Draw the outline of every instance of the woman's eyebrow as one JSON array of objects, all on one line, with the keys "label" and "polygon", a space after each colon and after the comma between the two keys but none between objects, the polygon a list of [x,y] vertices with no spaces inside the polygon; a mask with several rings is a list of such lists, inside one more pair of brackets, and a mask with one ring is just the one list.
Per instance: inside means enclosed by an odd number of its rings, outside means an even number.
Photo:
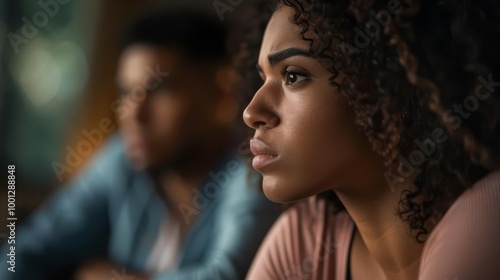
[{"label": "woman's eyebrow", "polygon": [[273,66],[282,61],[288,58],[295,56],[303,56],[315,58],[317,57],[309,51],[297,48],[290,48],[271,54],[268,55],[268,60],[271,66]]}]

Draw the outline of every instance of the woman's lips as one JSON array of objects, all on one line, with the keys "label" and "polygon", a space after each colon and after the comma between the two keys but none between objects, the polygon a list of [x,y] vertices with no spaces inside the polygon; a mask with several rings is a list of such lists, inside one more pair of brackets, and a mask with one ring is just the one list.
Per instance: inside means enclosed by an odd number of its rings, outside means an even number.
[{"label": "woman's lips", "polygon": [[268,165],[277,160],[278,156],[277,152],[275,151],[266,144],[258,139],[254,138],[250,140],[250,148],[254,156],[252,163],[253,168],[257,170],[261,170]]}]

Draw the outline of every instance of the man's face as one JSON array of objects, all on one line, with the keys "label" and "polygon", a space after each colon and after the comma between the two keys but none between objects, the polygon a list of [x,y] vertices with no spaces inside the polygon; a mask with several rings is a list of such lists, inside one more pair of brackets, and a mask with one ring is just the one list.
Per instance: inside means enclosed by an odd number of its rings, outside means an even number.
[{"label": "man's face", "polygon": [[181,52],[173,48],[160,48],[144,45],[132,45],[123,51],[119,65],[117,79],[121,94],[121,102],[116,114],[124,139],[127,153],[134,166],[140,169],[148,169],[162,164],[174,163],[181,158],[191,149],[206,138],[215,125],[214,116],[215,105],[217,98],[214,83],[214,73],[201,66],[188,63]]}]

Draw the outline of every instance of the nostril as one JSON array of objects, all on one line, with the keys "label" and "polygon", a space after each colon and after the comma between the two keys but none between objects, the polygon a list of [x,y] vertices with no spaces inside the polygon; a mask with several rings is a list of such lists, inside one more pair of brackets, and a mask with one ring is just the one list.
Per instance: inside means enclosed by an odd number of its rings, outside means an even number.
[{"label": "nostril", "polygon": [[254,122],[253,126],[257,128],[266,126],[266,123],[263,121],[257,121],[255,122]]}]

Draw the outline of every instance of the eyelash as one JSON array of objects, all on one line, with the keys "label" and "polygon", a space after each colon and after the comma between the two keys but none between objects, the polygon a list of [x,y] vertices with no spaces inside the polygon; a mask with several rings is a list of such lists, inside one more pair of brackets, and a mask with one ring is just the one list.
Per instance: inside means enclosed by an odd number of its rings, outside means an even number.
[{"label": "eyelash", "polygon": [[[281,71],[281,75],[282,77],[285,81],[285,85],[291,86],[295,86],[309,79],[309,77],[307,74],[294,72],[295,71],[290,71],[289,72],[288,67],[284,67]],[[299,81],[291,82],[290,79],[291,76],[295,76],[295,79],[299,79]],[[300,80],[300,78],[301,77],[304,79]]]}]

